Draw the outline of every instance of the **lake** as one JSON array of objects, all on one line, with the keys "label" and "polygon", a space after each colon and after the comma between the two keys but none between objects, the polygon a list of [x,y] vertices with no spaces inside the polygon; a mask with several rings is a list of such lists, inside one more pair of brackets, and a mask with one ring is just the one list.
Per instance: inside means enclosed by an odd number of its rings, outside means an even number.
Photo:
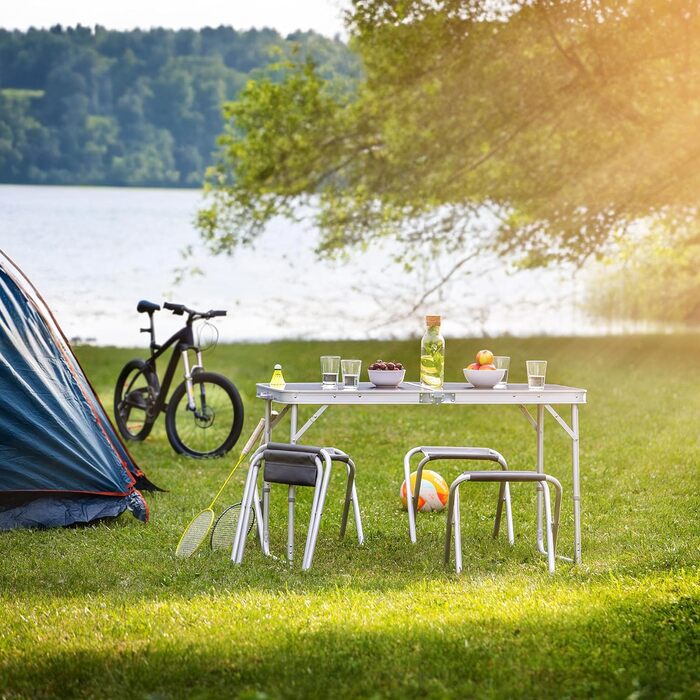
[{"label": "lake", "polygon": [[[168,300],[203,309],[226,308],[230,315],[216,322],[223,341],[256,341],[287,338],[400,338],[422,334],[422,316],[427,313],[444,314],[443,331],[446,336],[585,334],[603,331],[580,311],[578,302],[584,295],[583,283],[568,272],[524,270],[511,275],[502,263],[490,270],[494,261],[482,262],[426,299],[413,313],[407,313],[441,270],[449,269],[450,259],[432,259],[426,273],[407,273],[380,248],[352,254],[349,263],[320,262],[313,256],[318,234],[312,227],[275,219],[253,249],[240,250],[234,256],[212,257],[201,248],[193,221],[203,196],[196,190],[26,186],[0,185],[0,246],[27,273],[52,308],[67,336],[102,345],[143,346],[147,339],[137,331],[143,320],[134,310],[138,299]],[[201,270],[201,275],[188,274],[178,283],[177,270],[183,267],[182,249],[193,245],[194,257],[186,263]],[[156,316],[159,338],[178,327],[177,319],[162,313]]]}]

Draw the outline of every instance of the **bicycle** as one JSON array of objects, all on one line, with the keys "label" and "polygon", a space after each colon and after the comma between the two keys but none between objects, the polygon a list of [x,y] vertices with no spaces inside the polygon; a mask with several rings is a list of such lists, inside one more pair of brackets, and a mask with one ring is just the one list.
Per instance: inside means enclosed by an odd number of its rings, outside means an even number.
[{"label": "bicycle", "polygon": [[[162,307],[177,316],[188,315],[185,325],[161,345],[156,342],[153,313],[161,310],[160,305],[143,299],[137,303],[137,313],[148,313],[150,326],[139,330],[150,334],[150,356],[147,360],[133,359],[124,366],[117,380],[114,399],[114,413],[117,426],[122,436],[128,441],[143,441],[148,437],[159,414],[165,411],[165,426],[168,439],[175,452],[197,458],[219,457],[229,451],[236,443],[242,430],[244,414],[242,401],[238,391],[232,382],[220,374],[205,371],[202,358],[202,348],[195,341],[193,324],[198,321],[227,315],[225,310],[196,311],[179,304],[165,302]],[[173,350],[161,384],[158,378],[156,363],[172,346]],[[184,367],[184,381],[174,388],[170,400],[166,400],[180,358]],[[196,363],[190,367],[190,351],[195,353]]]}]

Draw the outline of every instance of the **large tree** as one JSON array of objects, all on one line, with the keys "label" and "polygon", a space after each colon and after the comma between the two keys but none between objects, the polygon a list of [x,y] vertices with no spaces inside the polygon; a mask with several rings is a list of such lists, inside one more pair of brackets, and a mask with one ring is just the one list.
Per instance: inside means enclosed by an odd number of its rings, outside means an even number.
[{"label": "large tree", "polygon": [[364,78],[352,83],[325,79],[308,61],[284,62],[249,84],[225,110],[227,130],[220,140],[220,159],[209,178],[210,207],[200,213],[200,230],[213,250],[228,252],[258,235],[272,215],[313,216],[323,235],[320,252],[331,254],[387,237],[403,259],[428,245],[456,254],[473,253],[475,238],[503,254],[516,254],[524,264],[541,265],[553,261],[582,261],[641,220],[675,228],[692,226],[700,195],[700,15],[695,0],[537,0],[511,3],[491,0],[354,0],[347,19],[352,47],[363,60]]},{"label": "large tree", "polygon": [[58,25],[48,30],[0,30],[0,182],[27,183],[201,186],[205,168],[209,163],[222,127],[221,102],[234,98],[251,73],[273,61],[272,53],[283,54],[299,50],[314,58],[323,72],[352,74],[357,71],[357,59],[340,40],[331,40],[311,32],[299,32],[283,37],[272,29],[239,31],[224,26],[195,30],[137,29],[119,32],[98,26],[93,29],[79,26],[64,28]]}]

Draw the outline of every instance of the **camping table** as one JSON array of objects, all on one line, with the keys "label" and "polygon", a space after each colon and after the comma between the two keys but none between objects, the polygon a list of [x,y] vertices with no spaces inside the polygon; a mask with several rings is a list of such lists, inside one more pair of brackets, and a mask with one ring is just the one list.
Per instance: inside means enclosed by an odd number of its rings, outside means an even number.
[{"label": "camping table", "polygon": [[[404,382],[396,388],[378,388],[369,383],[361,382],[357,390],[324,390],[320,383],[287,383],[284,388],[271,387],[268,383],[257,383],[255,396],[265,401],[265,442],[270,441],[273,424],[273,403],[282,405],[283,409],[274,421],[275,426],[286,412],[290,413],[290,441],[295,443],[330,406],[405,405],[513,405],[519,408],[532,426],[536,435],[536,470],[544,474],[544,425],[545,411],[550,414],[571,439],[572,488],[574,523],[574,563],[581,562],[581,527],[579,449],[579,405],[586,403],[586,389],[549,384],[540,390],[529,390],[527,384],[508,384],[505,389],[476,389],[463,382],[445,383],[442,390],[430,390],[417,383]],[[540,552],[545,553],[542,521],[542,497],[538,491],[537,541]],[[302,426],[298,428],[298,408],[301,404],[319,407]],[[571,420],[569,425],[553,406],[570,406]],[[415,523],[413,509],[408,508],[410,531],[414,539]]]}]

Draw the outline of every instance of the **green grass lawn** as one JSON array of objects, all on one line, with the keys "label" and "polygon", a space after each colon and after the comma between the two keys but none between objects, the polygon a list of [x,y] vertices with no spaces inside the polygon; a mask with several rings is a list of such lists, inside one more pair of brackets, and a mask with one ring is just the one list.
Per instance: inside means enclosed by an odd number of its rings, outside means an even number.
[{"label": "green grass lawn", "polygon": [[[306,436],[309,443],[335,445],[350,452],[358,464],[358,487],[366,535],[365,547],[337,535],[344,485],[339,469],[332,481],[313,568],[308,572],[260,556],[251,537],[243,567],[233,568],[226,553],[202,551],[190,560],[176,560],[173,552],[183,527],[195,512],[206,506],[227,473],[241,443],[227,459],[201,462],[176,456],[169,448],[161,420],[147,442],[133,446],[134,457],[150,477],[170,492],[148,496],[153,519],[146,527],[127,515],[107,524],[65,530],[0,532],[0,698],[78,698],[333,697],[700,698],[700,336],[448,341],[447,379],[460,379],[461,368],[483,344],[512,357],[512,380],[523,381],[525,359],[548,358],[548,380],[589,388],[588,404],[581,409],[583,563],[579,568],[560,561],[553,577],[535,548],[534,489],[528,485],[513,486],[516,547],[490,537],[497,488],[492,485],[465,486],[462,495],[465,572],[459,577],[441,565],[445,514],[419,514],[417,546],[408,542],[406,517],[398,499],[404,451],[420,443],[488,445],[506,454],[512,468],[533,468],[535,456],[534,432],[515,407],[339,407],[328,411]],[[418,342],[309,343],[221,346],[206,357],[207,365],[232,377],[245,398],[247,435],[263,409],[254,398],[254,381],[268,380],[275,362],[282,362],[287,381],[318,380],[318,355],[331,352],[347,357],[397,359],[416,377]],[[547,417],[546,469],[560,478],[566,490],[559,551],[567,555],[573,549],[569,442],[562,430]],[[116,374],[134,351],[82,348],[78,355],[108,406]],[[284,487],[273,489],[272,545],[281,553],[286,531]],[[239,500],[245,473],[241,468],[219,505]],[[303,544],[310,492],[300,496],[297,540]],[[436,467],[450,482],[460,469],[454,462]]]}]

